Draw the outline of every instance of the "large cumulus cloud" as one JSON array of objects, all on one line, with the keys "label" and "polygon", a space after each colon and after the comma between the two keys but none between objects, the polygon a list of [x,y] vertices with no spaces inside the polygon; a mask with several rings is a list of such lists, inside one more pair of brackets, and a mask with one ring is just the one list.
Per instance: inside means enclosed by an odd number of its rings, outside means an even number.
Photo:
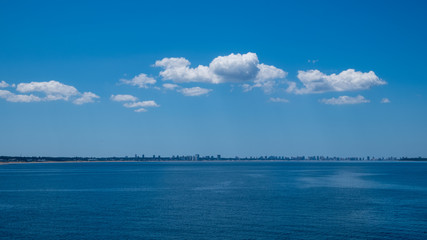
[{"label": "large cumulus cloud", "polygon": [[281,79],[286,77],[287,73],[280,69],[270,65],[260,64],[257,55],[251,52],[244,54],[231,54],[227,56],[219,56],[213,59],[209,65],[209,66],[200,65],[194,68],[190,68],[191,62],[184,58],[166,58],[156,61],[154,66],[164,68],[159,74],[164,80],[169,80],[178,83],[187,83],[192,82],[216,84],[229,82],[242,84],[243,87],[248,91],[258,87],[263,89],[264,91],[269,92],[273,90],[277,79]]}]

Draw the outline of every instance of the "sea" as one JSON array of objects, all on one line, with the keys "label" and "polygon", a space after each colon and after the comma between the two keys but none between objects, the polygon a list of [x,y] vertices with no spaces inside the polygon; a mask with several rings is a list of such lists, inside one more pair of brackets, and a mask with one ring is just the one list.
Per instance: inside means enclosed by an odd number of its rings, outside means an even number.
[{"label": "sea", "polygon": [[0,165],[0,239],[180,239],[423,239],[427,239],[427,162],[262,162],[112,162],[72,163],[37,163]]}]

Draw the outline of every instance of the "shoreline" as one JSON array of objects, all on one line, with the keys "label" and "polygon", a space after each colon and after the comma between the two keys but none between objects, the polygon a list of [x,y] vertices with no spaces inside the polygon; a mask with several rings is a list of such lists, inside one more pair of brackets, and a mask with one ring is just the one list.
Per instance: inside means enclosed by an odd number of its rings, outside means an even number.
[{"label": "shoreline", "polygon": [[282,163],[287,162],[294,163],[298,162],[299,163],[332,163],[330,162],[339,163],[377,163],[382,162],[386,163],[405,162],[427,162],[425,161],[418,161],[414,160],[410,161],[400,160],[376,160],[366,161],[337,160],[325,160],[321,161],[317,160],[220,160],[202,161],[180,160],[156,161],[151,160],[147,161],[123,160],[110,160],[112,161],[107,160],[103,161],[101,160],[97,161],[96,160],[92,161],[36,161],[28,162],[24,161],[10,162],[0,162],[0,165],[23,164],[43,164],[60,163],[58,164],[67,163],[169,163],[167,162],[176,163],[206,163],[210,162],[214,163],[227,162],[267,162],[269,163],[274,162],[278,162]]}]

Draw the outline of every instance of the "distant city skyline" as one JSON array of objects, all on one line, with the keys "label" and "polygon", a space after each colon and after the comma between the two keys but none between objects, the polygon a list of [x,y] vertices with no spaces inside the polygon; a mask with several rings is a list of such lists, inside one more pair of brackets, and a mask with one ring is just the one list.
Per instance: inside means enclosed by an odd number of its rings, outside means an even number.
[{"label": "distant city skyline", "polygon": [[255,156],[223,156],[219,154],[215,155],[202,155],[198,154],[176,155],[165,156],[153,154],[148,156],[144,154],[140,155],[136,154],[133,156],[105,156],[101,157],[87,156],[72,156],[74,157],[61,156],[0,156],[0,162],[36,162],[53,161],[57,162],[66,161],[124,161],[122,160],[131,161],[205,161],[228,160],[234,161],[243,160],[241,161],[254,160],[263,160],[286,161],[343,161],[398,161],[402,160],[411,161],[427,161],[427,157],[417,156],[371,156],[362,157],[360,156],[328,156],[316,155],[308,156],[304,155],[298,156],[279,156],[275,155]]},{"label": "distant city skyline", "polygon": [[48,156],[83,157],[124,156],[142,152],[147,156],[159,154],[163,156],[199,154],[197,158],[214,153],[223,156],[330,156],[427,157],[427,81],[424,69],[427,63],[427,33],[423,30],[427,22],[427,3],[420,1],[395,1],[386,3],[365,1],[349,2],[334,1],[318,2],[247,1],[243,2],[217,1],[208,7],[202,6],[196,1],[135,2],[129,1],[111,2],[91,1],[55,2],[3,1],[0,5],[0,91],[0,156]]},{"label": "distant city skyline", "polygon": [[337,162],[356,161],[414,161],[418,162],[427,161],[427,157],[369,157],[371,156],[363,157],[348,157],[326,156],[249,156],[236,156],[232,157],[230,156],[226,157],[219,155],[214,156],[212,155],[202,156],[198,154],[190,155],[182,155],[162,156],[158,155],[146,156],[144,154],[140,155],[135,154],[133,157],[127,156],[96,157],[64,157],[58,156],[54,157],[48,156],[0,156],[0,164],[17,163],[58,162],[121,162],[125,161],[130,162],[148,162],[155,161],[153,162],[174,161],[190,162],[205,161],[321,161],[333,161]]}]

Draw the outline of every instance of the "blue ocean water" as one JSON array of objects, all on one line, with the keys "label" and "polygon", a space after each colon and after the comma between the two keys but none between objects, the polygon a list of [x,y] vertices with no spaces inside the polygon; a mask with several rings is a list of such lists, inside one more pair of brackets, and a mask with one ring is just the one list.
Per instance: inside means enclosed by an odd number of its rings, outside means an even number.
[{"label": "blue ocean water", "polygon": [[0,165],[0,239],[300,239],[427,239],[427,163],[417,162],[191,162],[117,163],[57,163]]}]

